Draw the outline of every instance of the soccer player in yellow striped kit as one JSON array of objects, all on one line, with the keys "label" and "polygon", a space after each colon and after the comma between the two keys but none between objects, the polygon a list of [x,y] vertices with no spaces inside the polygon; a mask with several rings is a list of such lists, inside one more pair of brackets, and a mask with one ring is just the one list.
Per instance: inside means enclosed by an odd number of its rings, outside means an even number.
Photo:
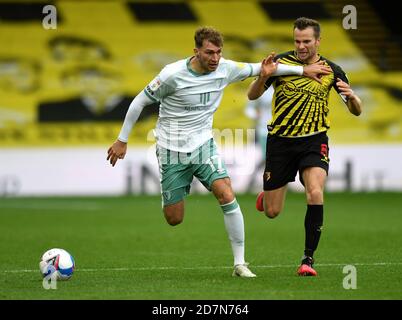
[{"label": "soccer player in yellow striped kit", "polygon": [[307,205],[307,210],[305,218],[305,246],[303,258],[297,272],[300,276],[316,276],[317,272],[313,267],[314,260],[313,255],[319,243],[323,221],[324,187],[329,167],[329,152],[327,131],[330,126],[328,118],[329,108],[328,103],[330,90],[333,86],[341,97],[352,114],[358,116],[362,110],[362,103],[359,97],[352,90],[345,72],[337,65],[321,56],[317,51],[320,44],[320,25],[317,21],[303,17],[297,19],[294,24],[294,38],[295,50],[277,55],[273,60],[287,65],[304,66],[323,61],[332,68],[332,73],[321,76],[321,83],[303,76],[291,75],[274,76],[261,70],[260,76],[250,85],[248,96],[251,101],[260,97],[267,88],[273,85],[275,90],[272,103],[273,117],[268,126],[268,135],[266,153],[266,165],[263,177],[264,191],[258,195],[256,205],[257,210],[264,212],[268,218],[275,218],[283,209],[288,182],[294,181],[298,171],[301,183],[305,186]]}]

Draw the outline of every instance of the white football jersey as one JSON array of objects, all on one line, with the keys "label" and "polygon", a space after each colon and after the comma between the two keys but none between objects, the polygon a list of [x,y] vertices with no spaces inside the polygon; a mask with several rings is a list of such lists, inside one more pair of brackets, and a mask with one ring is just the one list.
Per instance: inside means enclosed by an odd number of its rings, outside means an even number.
[{"label": "white football jersey", "polygon": [[191,57],[175,62],[164,67],[160,73],[146,87],[144,91],[149,98],[160,103],[159,116],[155,131],[155,135],[158,145],[167,149],[179,152],[191,152],[204,143],[212,137],[213,115],[221,102],[224,88],[230,83],[243,80],[248,77],[255,76],[259,73],[259,64],[241,63],[221,58],[218,67],[215,71],[205,74],[199,74],[192,70],[190,64]]}]

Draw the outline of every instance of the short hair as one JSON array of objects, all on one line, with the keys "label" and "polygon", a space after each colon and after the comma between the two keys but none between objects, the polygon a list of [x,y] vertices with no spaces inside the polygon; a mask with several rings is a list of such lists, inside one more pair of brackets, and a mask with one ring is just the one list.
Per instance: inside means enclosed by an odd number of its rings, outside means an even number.
[{"label": "short hair", "polygon": [[303,30],[309,27],[312,27],[314,31],[314,35],[317,40],[320,36],[321,28],[319,22],[315,20],[308,18],[304,17],[300,17],[294,21],[294,29],[292,30],[296,29]]},{"label": "short hair", "polygon": [[212,27],[199,27],[195,32],[194,38],[195,42],[195,46],[200,49],[203,45],[204,40],[210,41],[210,42],[219,47],[223,47],[223,37],[221,33],[217,30]]}]

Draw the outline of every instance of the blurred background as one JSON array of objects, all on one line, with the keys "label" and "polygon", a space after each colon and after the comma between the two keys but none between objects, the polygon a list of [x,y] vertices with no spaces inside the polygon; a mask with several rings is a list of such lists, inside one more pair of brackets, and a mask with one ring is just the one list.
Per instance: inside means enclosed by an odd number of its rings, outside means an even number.
[{"label": "blurred background", "polygon": [[[352,1],[274,1],[222,1],[63,1],[0,1],[0,196],[159,194],[159,180],[152,133],[158,113],[158,105],[145,108],[131,135],[127,157],[113,168],[106,160],[107,150],[117,137],[130,102],[154,77],[164,65],[192,55],[194,30],[201,25],[214,26],[224,34],[224,58],[255,63],[272,51],[279,53],[293,49],[293,21],[302,15],[319,20],[322,26],[321,55],[339,65],[346,71],[353,88],[363,100],[364,110],[360,117],[353,117],[334,90],[330,95],[330,174],[327,191],[402,191],[402,33],[397,14],[381,1],[366,0]],[[247,105],[246,90],[252,79],[227,86],[222,103],[215,116],[214,127],[218,130],[232,129],[237,148],[222,151],[237,192],[256,192],[262,188],[262,151],[258,144],[254,144],[253,129],[257,124],[244,112]],[[344,8],[351,4],[356,10],[355,21]],[[206,191],[195,181],[192,189],[197,193]],[[301,191],[301,186],[294,182],[290,188]]]}]

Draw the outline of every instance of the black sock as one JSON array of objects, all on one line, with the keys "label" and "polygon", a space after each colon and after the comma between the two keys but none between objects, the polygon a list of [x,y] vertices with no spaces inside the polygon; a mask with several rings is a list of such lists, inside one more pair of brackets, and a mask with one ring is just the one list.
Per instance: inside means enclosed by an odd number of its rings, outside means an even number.
[{"label": "black sock", "polygon": [[321,234],[321,230],[323,223],[323,205],[307,205],[307,210],[305,218],[305,249],[304,253],[306,256],[313,257],[314,252],[317,248],[320,238]]}]

